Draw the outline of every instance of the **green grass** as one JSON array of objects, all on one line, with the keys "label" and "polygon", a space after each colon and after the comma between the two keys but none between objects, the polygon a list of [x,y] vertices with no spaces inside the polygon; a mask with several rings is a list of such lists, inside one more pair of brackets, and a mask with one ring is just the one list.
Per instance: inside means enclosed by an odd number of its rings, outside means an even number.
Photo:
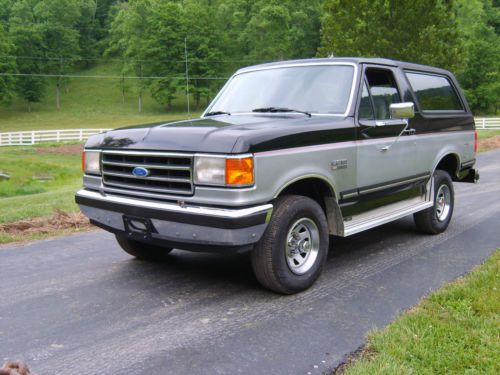
[{"label": "green grass", "polygon": [[[0,148],[0,170],[7,173],[11,176],[10,180],[0,181],[0,223],[7,223],[22,219],[49,215],[59,209],[66,211],[73,212],[77,210],[77,206],[73,202],[73,193],[82,184],[81,158],[79,154],[70,155],[64,154],[38,153],[35,147],[10,147],[8,148]],[[38,177],[50,177],[50,180],[39,180]],[[47,148],[53,146],[43,146]]]},{"label": "green grass", "polygon": [[396,320],[383,330],[371,333],[368,338],[365,354],[346,369],[344,375],[401,374],[500,374],[500,248],[482,265],[465,277],[447,285],[423,300],[419,305]]},{"label": "green grass", "polygon": [[500,135],[500,129],[490,130],[484,130],[478,129],[477,131],[478,135],[478,139],[485,139],[498,135]]},{"label": "green grass", "polygon": [[[126,81],[126,87],[125,102],[122,102],[122,97],[119,79],[95,78],[71,78],[68,85],[68,93],[63,86],[61,93],[61,108],[56,110],[55,99],[55,79],[51,78],[47,80],[46,94],[42,102],[32,104],[32,111],[28,113],[26,103],[20,100],[14,100],[9,107],[0,107],[0,132],[11,131],[77,128],[114,128],[127,125],[140,124],[187,118],[185,102],[185,98],[181,92],[173,103],[173,110],[169,113],[146,92],[143,96],[143,112],[139,114],[138,109],[137,95],[134,91],[134,81]],[[98,76],[110,75],[114,76],[119,75],[120,66],[112,64],[98,66],[84,71],[77,72],[78,75]],[[201,112],[202,108],[192,110],[191,117],[198,117]]]}]

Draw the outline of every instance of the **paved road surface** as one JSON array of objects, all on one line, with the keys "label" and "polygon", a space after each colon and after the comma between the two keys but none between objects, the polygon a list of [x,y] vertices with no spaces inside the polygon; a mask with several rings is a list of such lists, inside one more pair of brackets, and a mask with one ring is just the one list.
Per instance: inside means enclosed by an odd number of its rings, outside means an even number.
[{"label": "paved road surface", "polygon": [[359,347],[368,329],[384,326],[403,310],[411,306],[430,291],[468,271],[487,257],[500,243],[500,149],[479,155],[481,182],[477,185],[456,183],[457,203],[453,221],[446,233],[438,236],[425,236],[417,233],[410,217],[346,239],[334,239],[325,271],[313,289],[296,296],[278,296],[263,290],[255,281],[245,257],[230,257],[174,251],[171,261],[161,264],[151,264],[133,260],[118,248],[110,234],[100,231],[26,244],[0,248],[0,358],[19,358],[24,360],[39,374],[85,375],[98,374],[320,374],[338,364],[345,355]]}]

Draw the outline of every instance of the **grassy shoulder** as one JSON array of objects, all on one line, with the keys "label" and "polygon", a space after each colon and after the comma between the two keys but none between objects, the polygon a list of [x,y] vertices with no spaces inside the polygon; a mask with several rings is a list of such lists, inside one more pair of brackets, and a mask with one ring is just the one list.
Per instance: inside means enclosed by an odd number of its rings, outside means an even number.
[{"label": "grassy shoulder", "polygon": [[497,136],[500,136],[500,129],[491,129],[485,130],[481,129],[477,129],[478,137],[479,140],[484,139],[486,139]]},{"label": "grassy shoulder", "polygon": [[495,130],[478,130],[478,152],[482,152],[494,149],[500,147],[500,128]]},{"label": "grassy shoulder", "polygon": [[[13,230],[9,223],[17,223],[35,218],[45,217],[48,221],[59,213],[78,213],[78,208],[74,202],[74,193],[81,185],[82,174],[81,169],[81,153],[82,145],[75,144],[73,145],[51,145],[40,147],[12,147],[0,148],[0,170],[10,176],[9,180],[0,181],[0,243],[24,240],[28,232],[31,239],[43,237],[43,230],[39,230],[40,233],[31,232],[21,224],[17,225],[18,230]],[[62,226],[51,226],[53,232]]]},{"label": "grassy shoulder", "polygon": [[397,319],[384,329],[370,334],[361,358],[341,370],[344,375],[406,374],[500,374],[500,248],[482,265],[475,268],[471,273],[440,289],[424,299],[421,303]]}]

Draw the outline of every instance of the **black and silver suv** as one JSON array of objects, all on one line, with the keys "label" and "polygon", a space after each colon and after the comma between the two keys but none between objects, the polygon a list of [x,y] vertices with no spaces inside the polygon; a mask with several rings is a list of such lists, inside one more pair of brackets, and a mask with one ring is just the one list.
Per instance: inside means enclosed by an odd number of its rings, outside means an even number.
[{"label": "black and silver suv", "polygon": [[420,65],[383,59],[347,58],[330,58],[282,62],[244,68],[234,74],[199,119],[117,129],[91,137],[86,144],[84,155],[84,188],[76,193],[76,200],[84,214],[96,225],[114,233],[118,242],[126,252],[143,259],[162,259],[174,248],[197,251],[238,252],[250,251],[253,270],[261,284],[274,291],[290,294],[309,288],[319,276],[328,252],[330,235],[349,236],[413,213],[418,229],[429,234],[442,233],[447,227],[453,214],[454,200],[453,181],[474,182],[479,178],[474,166],[477,140],[472,114],[454,76],[446,70]]}]

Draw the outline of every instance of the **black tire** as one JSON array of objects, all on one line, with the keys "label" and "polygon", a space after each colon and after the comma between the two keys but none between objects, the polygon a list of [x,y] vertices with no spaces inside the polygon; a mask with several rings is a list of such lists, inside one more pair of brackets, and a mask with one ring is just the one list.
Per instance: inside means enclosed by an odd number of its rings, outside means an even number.
[{"label": "black tire", "polygon": [[327,221],[324,212],[318,203],[308,197],[293,195],[286,195],[277,199],[274,204],[273,215],[263,236],[257,244],[251,254],[252,268],[257,279],[263,286],[273,291],[284,294],[291,294],[303,291],[310,287],[319,276],[327,257],[329,242],[329,237]]},{"label": "black tire", "polygon": [[[449,174],[442,170],[436,170],[433,176],[434,182],[434,205],[427,209],[414,214],[414,220],[418,229],[422,232],[428,234],[438,234],[443,232],[447,229],[452,217],[454,206],[454,190],[452,180]],[[443,203],[442,199],[444,199],[444,207]]]},{"label": "black tire", "polygon": [[166,247],[162,247],[141,242],[119,235],[115,235],[116,239],[121,248],[126,252],[131,255],[138,259],[145,260],[161,260],[166,259],[168,255],[173,249]]}]

